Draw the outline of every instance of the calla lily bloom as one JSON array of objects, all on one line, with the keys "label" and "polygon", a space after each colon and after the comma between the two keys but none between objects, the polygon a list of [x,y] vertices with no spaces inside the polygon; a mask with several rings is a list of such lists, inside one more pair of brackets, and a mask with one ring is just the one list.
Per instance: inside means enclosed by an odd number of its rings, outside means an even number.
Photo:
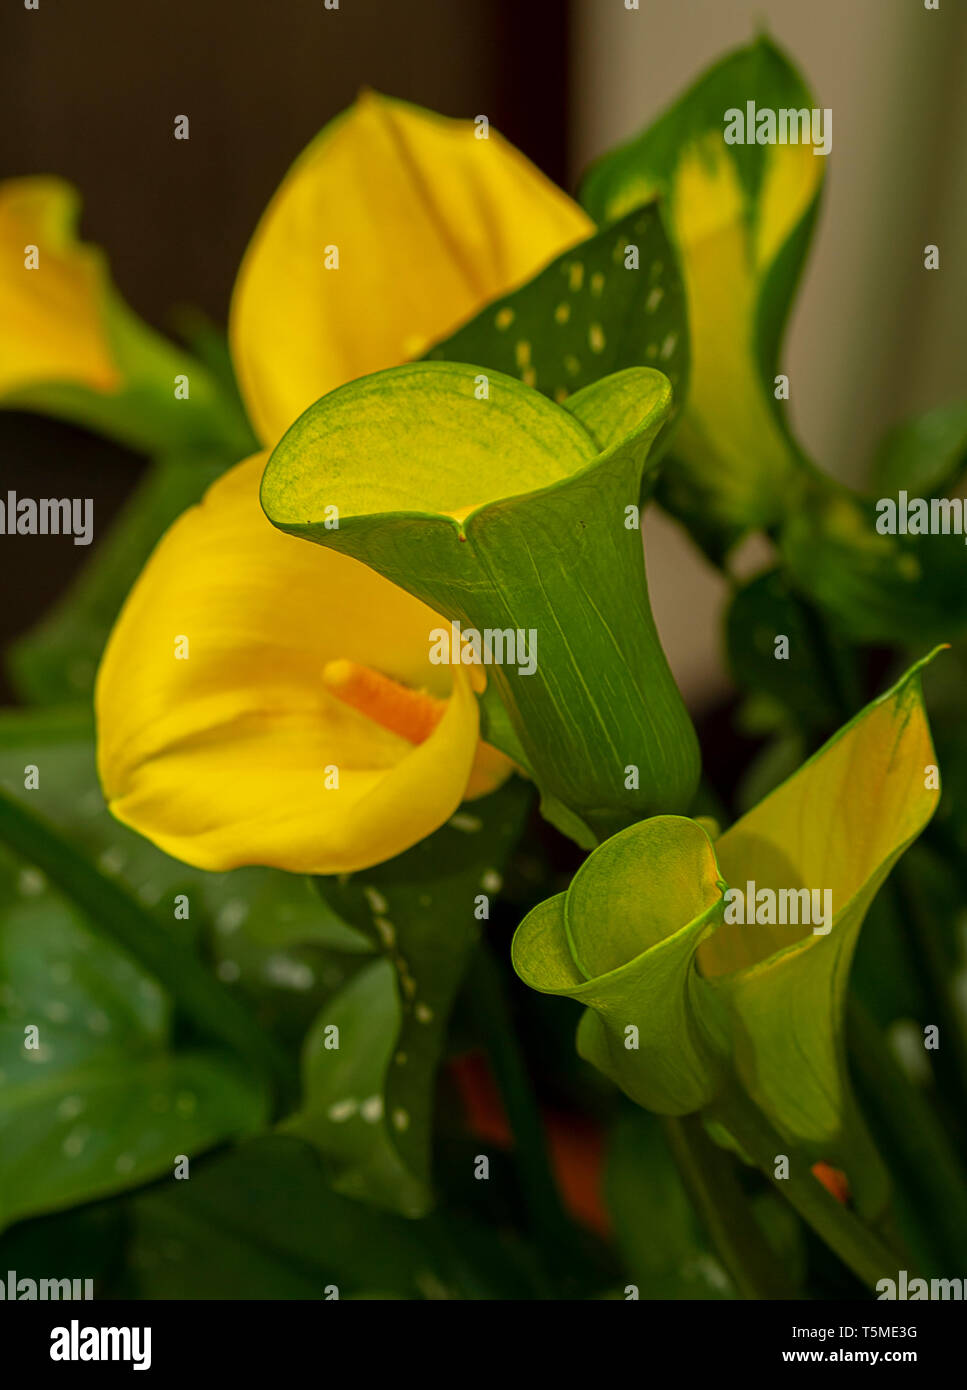
[{"label": "calla lily bloom", "polygon": [[[512,769],[509,760],[478,740],[478,708],[467,671],[430,665],[430,634],[442,620],[429,608],[348,556],[306,546],[274,530],[259,508],[260,456],[227,473],[165,536],[130,595],[103,657],[96,693],[101,778],[112,812],[173,855],[210,870],[258,863],[300,872],[349,872],[392,858],[444,823],[463,799],[492,789]],[[418,354],[493,296],[528,276],[592,229],[584,214],[495,133],[478,141],[471,123],[442,119],[401,103],[367,94],[309,147],[282,184],[254,235],[235,288],[230,339],[244,401],[259,435],[270,445],[312,401],[343,381]]]},{"label": "calla lily bloom", "polygon": [[120,383],[120,370],[109,342],[102,304],[108,292],[104,263],[95,248],[78,243],[72,234],[79,203],[71,187],[58,179],[38,177],[10,180],[0,184],[0,253],[6,271],[0,276],[0,320],[5,328],[0,340],[0,396],[13,395],[40,382],[65,382],[104,392],[114,391]]},{"label": "calla lily bloom", "polygon": [[230,330],[233,359],[248,412],[262,443],[271,447],[313,401],[347,381],[419,357],[490,300],[527,281],[550,260],[596,231],[590,218],[495,131],[479,140],[472,122],[452,120],[367,92],[343,115],[330,123],[301,155],[267,207],[243,260],[233,295]]},{"label": "calla lily bloom", "polygon": [[[931,818],[939,797],[935,762],[917,668],[853,719],[798,771],[713,843],[703,825],[683,817],[659,816],[628,828],[595,850],[578,871],[567,891],[533,909],[517,931],[513,951],[516,970],[533,988],[585,1003],[577,1049],[644,1108],[679,1116],[712,1106],[734,1077],[784,1140],[801,1145],[813,1160],[834,1161],[847,1172],[860,1201],[873,1208],[882,1197],[880,1178],[848,1084],[843,1043],[843,1017],[850,964],[866,910],[895,862]],[[800,889],[831,894],[831,921],[807,921]],[[751,922],[729,913],[729,885],[756,902]],[[767,908],[789,894],[785,919]]]},{"label": "calla lily bloom", "polygon": [[[184,349],[167,342],[128,308],[113,284],[103,252],[75,237],[80,201],[75,189],[57,177],[33,176],[0,182],[0,405],[41,412],[73,420],[148,452],[217,445],[234,452],[249,447],[250,435],[234,403],[221,394],[209,372]],[[190,383],[188,396],[179,400],[174,388],[180,379]]]},{"label": "calla lily bloom", "polygon": [[490,790],[509,763],[489,774],[485,748],[477,759],[478,713],[468,674],[458,669],[453,684],[429,660],[427,634],[438,620],[431,610],[352,559],[318,552],[278,533],[264,519],[256,503],[265,456],[257,456],[227,473],[164,537],[125,606],[105,653],[98,680],[99,763],[102,785],[113,813],[176,857],[206,869],[222,870],[256,862],[307,874],[351,871],[390,858],[444,823],[467,793]]}]

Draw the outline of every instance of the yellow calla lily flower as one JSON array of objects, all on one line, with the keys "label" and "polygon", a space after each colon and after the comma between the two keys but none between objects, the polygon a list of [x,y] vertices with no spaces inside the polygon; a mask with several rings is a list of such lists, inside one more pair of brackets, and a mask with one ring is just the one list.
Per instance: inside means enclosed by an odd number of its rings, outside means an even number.
[{"label": "yellow calla lily flower", "polygon": [[115,390],[121,377],[109,344],[103,306],[110,287],[100,252],[75,240],[74,233],[80,202],[70,185],[51,177],[27,177],[0,182],[0,321],[5,327],[0,339],[0,396],[12,395],[39,382],[61,382],[85,386],[97,391]]},{"label": "yellow calla lily flower", "polygon": [[243,400],[260,440],[270,447],[310,404],[344,382],[418,357],[491,299],[528,280],[550,260],[597,230],[588,216],[495,131],[478,140],[473,123],[441,117],[400,101],[365,92],[350,110],[329,124],[301,155],[270,202],[243,259],[233,294],[229,336]]},{"label": "yellow calla lily flower", "polygon": [[[692,392],[677,448],[697,468],[709,453],[719,456],[714,476],[722,518],[739,527],[753,519],[767,525],[779,514],[792,477],[791,449],[770,407],[769,397],[756,368],[757,306],[762,284],[779,251],[806,213],[820,186],[822,169],[809,146],[779,146],[770,148],[759,193],[759,214],[754,233],[748,230],[746,199],[735,168],[719,138],[712,137],[696,143],[682,157],[671,187],[671,207],[687,287],[692,358]],[[750,473],[749,460],[756,460],[755,472]]]},{"label": "yellow calla lily flower", "polygon": [[302,545],[271,528],[256,504],[265,456],[256,456],[225,474],[165,535],[122,611],[101,665],[96,696],[101,781],[112,812],[172,855],[204,869],[222,870],[256,862],[303,873],[349,872],[393,856],[435,829],[454,812],[467,791],[477,745],[478,711],[466,671],[458,670],[450,693],[446,669],[430,665],[427,634],[439,621],[433,611],[352,559]]},{"label": "yellow calla lily flower", "polygon": [[[214,446],[235,457],[253,447],[252,436],[235,401],[222,392],[213,374],[187,351],[160,336],[126,304],[113,283],[104,251],[77,239],[80,196],[70,184],[53,176],[32,176],[0,182],[0,406],[41,412],[76,422],[154,456]],[[174,388],[183,378],[191,393],[180,399]]]},{"label": "yellow calla lily flower", "polygon": [[[103,657],[96,690],[100,777],[113,814],[178,858],[213,871],[255,863],[308,873],[352,872],[396,856],[445,822],[463,799],[490,791],[513,770],[509,759],[479,740],[479,711],[467,670],[431,665],[429,633],[444,622],[434,611],[350,557],[286,537],[268,522],[258,503],[263,454],[233,468],[167,532],[129,596]],[[262,438],[271,445],[306,406],[345,380],[405,360],[594,229],[584,214],[495,133],[477,141],[472,123],[447,120],[368,93],[312,144],[282,183],[247,251],[232,301],[231,344],[245,403]],[[329,246],[339,246],[338,270],[324,268]]]}]

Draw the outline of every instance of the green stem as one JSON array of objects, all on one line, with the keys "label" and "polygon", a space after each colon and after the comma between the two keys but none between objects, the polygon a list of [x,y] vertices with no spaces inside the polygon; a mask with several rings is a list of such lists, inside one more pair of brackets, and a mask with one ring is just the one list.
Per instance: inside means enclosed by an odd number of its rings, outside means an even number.
[{"label": "green stem", "polygon": [[964,1171],[928,1101],[909,1081],[870,1015],[857,1000],[849,1002],[848,1027],[850,1058],[859,1095],[871,1124],[891,1160],[891,1169],[903,1191],[913,1194],[919,1219],[917,1235],[941,1272],[958,1264],[967,1246],[967,1192]]},{"label": "green stem", "polygon": [[535,1228],[547,1242],[549,1250],[559,1250],[573,1243],[569,1221],[564,1210],[550,1164],[544,1129],[537,1102],[516,1037],[516,1033],[498,964],[486,943],[482,943],[475,956],[468,994],[471,1008],[481,1031],[514,1138],[515,1153],[522,1190]]},{"label": "green stem", "polygon": [[204,1035],[223,1042],[274,1085],[278,1098],[290,1098],[294,1072],[287,1058],[242,1005],[233,999],[184,945],[161,930],[157,921],[125,889],[102,873],[53,828],[0,791],[0,842],[33,864],[80,909],[93,927],[132,957],[162,985],[182,1014],[193,1022]]},{"label": "green stem", "polygon": [[[878,1280],[896,1277],[899,1257],[845,1207],[835,1199],[813,1175],[808,1160],[792,1151],[757,1108],[738,1087],[733,1087],[712,1108],[711,1113],[728,1131],[767,1178],[814,1231],[865,1284],[875,1290]],[[775,1161],[778,1154],[789,1154],[790,1172],[788,1178],[776,1178]]]},{"label": "green stem", "polygon": [[709,1139],[699,1116],[689,1116],[681,1119],[664,1118],[662,1124],[668,1144],[687,1192],[722,1262],[743,1298],[757,1300],[794,1299],[799,1295],[781,1262],[766,1240],[736,1177],[735,1167],[731,1157]]},{"label": "green stem", "polygon": [[895,868],[890,880],[894,901],[903,929],[910,965],[918,980],[928,1007],[935,1010],[935,1017],[924,1020],[939,1025],[941,1046],[930,1055],[937,1078],[947,1096],[955,1100],[955,1112],[951,1119],[955,1128],[960,1127],[959,1137],[963,1137],[961,1116],[967,1112],[967,1045],[958,1008],[950,989],[950,971],[943,942],[932,915],[921,910],[911,889],[906,865],[900,864]]},{"label": "green stem", "polygon": [[841,723],[845,723],[852,717],[861,701],[860,683],[851,651],[833,640],[823,615],[813,604],[804,599],[799,599],[799,606],[803,621],[820,658],[818,663],[825,676],[829,693],[834,706],[838,709]]}]

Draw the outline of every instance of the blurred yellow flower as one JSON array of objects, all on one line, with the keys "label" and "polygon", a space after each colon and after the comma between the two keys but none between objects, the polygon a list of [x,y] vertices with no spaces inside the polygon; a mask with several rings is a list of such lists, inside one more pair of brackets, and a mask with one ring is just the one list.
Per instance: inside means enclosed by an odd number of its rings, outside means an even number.
[{"label": "blurred yellow flower", "polygon": [[117,389],[121,376],[108,339],[105,304],[111,289],[103,259],[96,248],[79,243],[73,235],[80,203],[71,186],[54,177],[27,177],[0,182],[0,324],[0,396],[14,395],[41,382],[75,383],[104,393]]}]

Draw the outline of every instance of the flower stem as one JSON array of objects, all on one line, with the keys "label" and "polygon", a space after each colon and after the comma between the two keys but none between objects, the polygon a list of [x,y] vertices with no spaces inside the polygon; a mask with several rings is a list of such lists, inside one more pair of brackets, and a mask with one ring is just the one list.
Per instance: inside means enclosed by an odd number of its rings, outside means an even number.
[{"label": "flower stem", "polygon": [[782,1263],[765,1238],[737,1179],[732,1158],[709,1138],[698,1115],[681,1118],[665,1117],[662,1123],[668,1144],[687,1192],[721,1260],[743,1299],[795,1299],[798,1295]]},{"label": "flower stem", "polygon": [[909,961],[929,1007],[936,1011],[933,1019],[939,1026],[942,1046],[930,1055],[938,1083],[955,1104],[944,1117],[959,1140],[964,1137],[963,1114],[967,1112],[967,1045],[958,1009],[950,989],[950,970],[947,963],[944,945],[932,916],[920,908],[905,864],[900,864],[894,870],[890,883],[903,930]]},{"label": "flower stem", "polygon": [[473,963],[467,995],[473,1015],[480,1029],[512,1131],[522,1192],[535,1229],[548,1241],[551,1249],[560,1249],[565,1242],[571,1245],[570,1228],[551,1169],[543,1125],[537,1103],[518,1044],[508,1001],[498,965],[489,946],[484,941],[478,949]]},{"label": "flower stem", "polygon": [[891,1160],[891,1169],[904,1189],[914,1195],[919,1218],[917,1236],[940,1273],[958,1263],[967,1245],[967,1191],[964,1170],[928,1100],[915,1088],[892,1055],[888,1045],[868,1012],[855,999],[850,1002],[848,1018],[848,1040],[854,1080],[872,1126]]},{"label": "flower stem", "polygon": [[775,1174],[776,1155],[790,1152],[790,1148],[738,1086],[733,1086],[712,1108],[710,1113],[726,1128],[748,1156],[812,1229],[864,1283],[874,1290],[879,1280],[896,1276],[899,1257],[844,1206],[840,1204],[812,1174],[809,1162],[801,1155],[792,1154],[788,1178],[777,1178]]}]

